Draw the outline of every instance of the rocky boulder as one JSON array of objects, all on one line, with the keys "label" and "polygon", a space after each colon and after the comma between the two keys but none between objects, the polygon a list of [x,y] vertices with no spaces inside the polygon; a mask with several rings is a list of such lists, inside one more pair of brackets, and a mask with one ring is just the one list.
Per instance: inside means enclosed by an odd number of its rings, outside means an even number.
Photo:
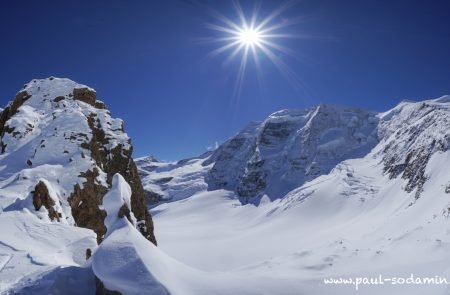
[{"label": "rocky boulder", "polygon": [[47,209],[50,220],[55,220],[60,221],[61,213],[57,212],[54,207],[55,203],[55,202],[51,196],[50,197],[49,191],[46,185],[43,181],[39,181],[34,190],[32,193],[33,194],[33,198],[32,199],[35,210],[40,210],[43,205],[46,209]]}]

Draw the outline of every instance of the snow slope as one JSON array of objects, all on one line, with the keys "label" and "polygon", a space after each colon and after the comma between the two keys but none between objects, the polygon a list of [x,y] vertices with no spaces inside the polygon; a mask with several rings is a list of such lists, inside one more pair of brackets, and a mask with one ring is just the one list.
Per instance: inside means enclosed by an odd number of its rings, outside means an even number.
[{"label": "snow slope", "polygon": [[449,174],[435,168],[441,165],[450,165],[450,152],[434,155],[428,169],[435,173],[425,185],[423,198],[409,207],[415,195],[402,190],[403,179],[390,180],[382,171],[382,166],[375,164],[372,159],[349,160],[340,164],[328,175],[322,176],[289,193],[285,198],[271,202],[266,199],[259,206],[241,205],[234,193],[221,190],[199,193],[185,200],[160,205],[153,209],[160,249],[187,265],[209,272],[230,273],[248,278],[248,283],[255,288],[259,288],[261,282],[269,283],[272,291],[266,294],[337,294],[405,294],[422,294],[427,291],[436,294],[447,294],[450,289],[446,286],[364,286],[357,293],[353,286],[332,286],[323,284],[323,279],[331,277],[392,276],[441,276],[449,278],[450,225],[444,212],[449,205],[449,196],[443,190]]},{"label": "snow slope", "polygon": [[[22,211],[0,212],[0,294],[51,294],[87,294],[95,288],[94,276],[90,270],[83,267],[86,260],[85,255],[86,249],[94,250],[97,246],[95,233],[91,230],[70,226],[60,223],[51,223],[40,219],[26,208]],[[78,289],[72,289],[75,285]]]}]

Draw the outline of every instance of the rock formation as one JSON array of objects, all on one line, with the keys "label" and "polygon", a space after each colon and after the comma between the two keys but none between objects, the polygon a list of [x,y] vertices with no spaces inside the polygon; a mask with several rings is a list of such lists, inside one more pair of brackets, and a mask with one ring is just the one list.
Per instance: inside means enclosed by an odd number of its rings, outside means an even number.
[{"label": "rock formation", "polygon": [[[138,222],[139,231],[148,239],[156,245],[156,240],[153,233],[153,223],[145,205],[145,195],[137,169],[132,157],[133,150],[130,138],[125,134],[122,120],[112,118],[105,104],[97,99],[95,90],[67,79],[52,78],[35,80],[27,84],[0,114],[0,137],[1,151],[4,155],[0,162],[8,167],[4,175],[19,173],[22,177],[34,189],[32,196],[33,210],[47,210],[50,220],[59,221],[94,230],[100,243],[106,231],[104,224],[105,212],[101,207],[102,199],[111,185],[112,176],[116,173],[120,173],[132,188],[131,209]],[[46,179],[53,188],[54,198],[50,196],[47,186],[39,179]],[[55,198],[64,212],[55,212]],[[24,163],[17,163],[17,159],[23,157]],[[66,220],[60,220],[64,214]]]}]

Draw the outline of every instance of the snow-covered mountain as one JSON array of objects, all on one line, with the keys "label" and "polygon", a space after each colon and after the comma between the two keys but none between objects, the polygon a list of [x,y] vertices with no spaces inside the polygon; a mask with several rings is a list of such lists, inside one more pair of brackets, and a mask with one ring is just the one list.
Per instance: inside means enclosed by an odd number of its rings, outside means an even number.
[{"label": "snow-covered mountain", "polygon": [[204,165],[205,161],[211,153],[209,152],[197,157],[178,161],[174,163],[170,163],[157,160],[152,156],[139,158],[135,160],[146,192],[149,204],[154,205],[161,202],[181,200],[189,197],[198,192],[203,191],[208,189],[208,185],[204,179],[212,165]]},{"label": "snow-covered mountain", "polygon": [[328,105],[320,105],[312,109],[306,110],[285,110],[274,113],[261,123],[253,124],[220,146],[204,164],[215,163],[207,175],[207,181],[211,190],[222,188],[236,191],[244,203],[265,194],[272,199],[281,198],[288,192],[306,182],[329,172],[340,162],[345,159],[356,157],[366,154],[377,143],[376,128],[378,120],[374,113],[361,110]]},{"label": "snow-covered mountain", "polygon": [[373,149],[377,158],[384,163],[384,171],[392,178],[401,177],[408,180],[405,188],[408,192],[415,191],[416,198],[420,197],[421,188],[426,180],[425,169],[431,155],[438,151],[447,151],[450,140],[447,131],[450,126],[448,107],[450,100],[447,95],[437,99],[420,102],[403,102],[391,110],[383,113],[377,113],[331,105],[320,105],[314,108],[305,110],[285,110],[274,113],[262,122],[254,122],[223,143],[215,151],[206,153],[198,157],[171,163],[162,162],[151,156],[137,159],[138,168],[143,179],[144,187],[151,198],[150,202],[178,200],[204,189],[212,190],[223,189],[234,191],[243,203],[251,202],[257,204],[262,196],[266,195],[272,200],[284,197],[288,192],[321,175],[327,174],[339,163],[347,159],[361,158],[367,155]]},{"label": "snow-covered mountain", "polygon": [[[231,277],[236,281],[221,280],[224,294],[234,287],[242,294],[362,294],[447,294],[450,290],[448,284],[392,284],[391,278],[446,278],[450,283],[450,226],[448,219],[450,208],[450,147],[450,95],[421,102],[403,102],[383,114],[326,105],[303,111],[287,110],[275,113],[261,123],[254,123],[228,140],[211,154],[174,163],[159,163],[140,167],[145,190],[160,194],[160,203],[152,206],[160,249],[179,261],[194,268]],[[379,278],[380,275],[388,280],[376,285],[360,285],[357,292],[355,284],[324,284],[324,278]],[[189,290],[195,289],[195,282],[186,281]],[[148,162],[143,157],[138,163]],[[169,281],[165,286],[171,290]],[[238,281],[244,276],[245,282]]]},{"label": "snow-covered mountain", "polygon": [[120,173],[132,188],[131,206],[122,209],[121,214],[129,217],[131,211],[136,220],[135,225],[145,238],[154,243],[153,223],[145,204],[145,195],[136,166],[132,158],[132,147],[130,139],[124,130],[122,120],[113,118],[103,102],[97,100],[95,90],[70,80],[51,77],[47,79],[33,80],[25,86],[1,113],[0,118],[1,151],[0,164],[0,223],[5,225],[0,232],[0,293],[16,284],[21,285],[28,274],[66,265],[80,265],[85,264],[87,252],[91,253],[103,239],[106,232],[104,221],[107,214],[102,207],[102,199],[111,186],[113,174]]},{"label": "snow-covered mountain", "polygon": [[393,109],[380,115],[381,121],[378,130],[382,142],[377,148],[378,153],[382,157],[384,164],[384,170],[393,178],[400,176],[408,181],[405,186],[405,190],[409,192],[415,191],[415,198],[418,199],[423,191],[423,187],[429,176],[426,172],[427,166],[432,156],[438,152],[445,152],[449,149],[450,141],[450,96],[444,96],[437,99],[417,103],[403,102]]},{"label": "snow-covered mountain", "polygon": [[362,110],[330,105],[320,105],[314,108],[305,110],[285,110],[274,113],[262,122],[254,122],[221,145],[213,153],[207,153],[199,157],[168,164],[159,162],[153,157],[145,157],[136,160],[144,178],[144,185],[152,201],[183,198],[185,194],[192,195],[192,190],[197,191],[203,189],[207,186],[209,190],[225,189],[235,191],[244,204],[250,202],[257,204],[261,196],[266,195],[271,199],[281,198],[288,192],[304,183],[328,172],[343,160],[367,154],[378,143],[376,128],[379,120],[375,113]]}]

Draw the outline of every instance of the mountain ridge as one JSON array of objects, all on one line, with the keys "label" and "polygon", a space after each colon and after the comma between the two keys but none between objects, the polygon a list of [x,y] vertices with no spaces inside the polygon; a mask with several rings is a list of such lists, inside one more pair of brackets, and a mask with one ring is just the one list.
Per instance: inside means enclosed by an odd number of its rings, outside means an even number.
[{"label": "mountain ridge", "polygon": [[[168,165],[160,163],[157,171],[175,169],[180,170],[184,162],[189,162],[197,158],[203,167],[197,171],[204,170],[197,182],[204,183],[198,187],[208,186],[209,191],[222,188],[235,191],[240,197],[243,203],[249,202],[257,204],[262,196],[270,193],[266,187],[276,178],[285,179],[290,177],[297,179],[290,184],[275,182],[274,186],[285,186],[284,190],[278,192],[271,199],[282,197],[291,190],[320,175],[326,174],[341,161],[355,157],[363,157],[378,146],[382,141],[386,141],[396,127],[388,124],[398,124],[409,117],[407,109],[418,113],[423,106],[429,105],[428,108],[435,108],[437,112],[446,112],[438,109],[450,102],[450,96],[445,95],[438,98],[415,102],[402,101],[395,107],[385,112],[376,112],[330,104],[323,104],[307,109],[280,110],[269,115],[265,120],[252,122],[227,140],[216,149],[205,155],[175,162]],[[169,201],[170,197],[164,191],[168,185],[159,183],[156,177],[148,176],[153,173],[150,169],[145,172],[144,180],[147,193],[153,196],[151,202],[156,203],[162,199]],[[419,165],[396,163],[393,159],[400,155],[384,155],[385,170],[392,178],[404,173],[403,165],[409,167],[406,173],[412,174],[412,170],[418,169]],[[407,188],[410,192],[418,187],[417,196],[420,196],[420,187],[424,181],[423,170],[425,165],[420,165],[422,172],[414,176]],[[297,146],[307,146],[306,151],[316,150],[315,155],[306,154]],[[442,150],[447,144],[447,140],[439,140]],[[166,172],[162,180],[170,181],[170,173]],[[278,169],[285,170],[277,175],[268,175]],[[331,119],[327,117],[335,115],[341,118]],[[349,153],[347,141],[351,147],[353,153]],[[303,169],[304,176],[295,171]],[[178,181],[183,182],[181,175],[176,173],[179,177]],[[282,162],[286,163],[289,158],[291,162],[283,166]],[[276,150],[278,144],[283,150]],[[359,114],[359,120],[355,118],[355,114]],[[428,157],[436,151],[431,150]],[[145,157],[141,157],[140,161],[145,161]],[[144,172],[146,167],[140,167]],[[178,200],[179,195],[173,199]],[[333,153],[339,155],[334,157]]]}]

